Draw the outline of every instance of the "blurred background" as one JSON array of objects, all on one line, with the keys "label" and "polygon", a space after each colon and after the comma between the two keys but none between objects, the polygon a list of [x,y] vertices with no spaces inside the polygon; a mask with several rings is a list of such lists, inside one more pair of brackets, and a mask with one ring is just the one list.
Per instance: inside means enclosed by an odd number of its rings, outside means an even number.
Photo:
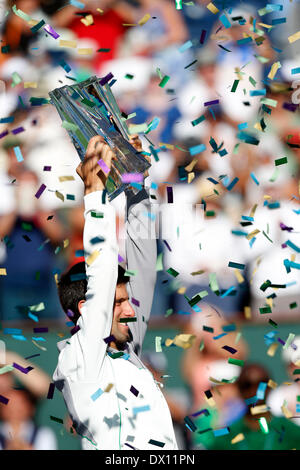
[{"label": "blurred background", "polygon": [[[48,95],[52,89],[113,73],[112,90],[132,134],[137,131],[152,162],[147,182],[153,203],[169,207],[167,187],[172,188],[174,207],[201,208],[203,214],[189,229],[168,238],[162,233],[158,241],[157,282],[149,326],[144,345],[144,360],[162,386],[171,411],[180,449],[298,449],[300,426],[300,341],[299,238],[300,100],[300,43],[298,39],[300,3],[283,0],[266,4],[262,1],[88,0],[21,0],[0,2],[0,322],[0,449],[81,449],[61,396],[51,385],[58,355],[56,343],[69,336],[73,324],[66,318],[57,300],[56,285],[61,273],[82,259],[83,187],[76,173],[79,158]],[[120,253],[124,259],[124,194],[112,201],[117,210]],[[170,267],[178,273],[175,277],[167,271]]]}]

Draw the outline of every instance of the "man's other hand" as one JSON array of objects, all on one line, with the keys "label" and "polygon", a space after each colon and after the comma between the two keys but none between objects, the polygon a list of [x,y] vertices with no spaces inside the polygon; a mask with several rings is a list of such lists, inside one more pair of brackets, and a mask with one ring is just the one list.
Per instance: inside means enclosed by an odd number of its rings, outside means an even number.
[{"label": "man's other hand", "polygon": [[86,195],[92,192],[104,190],[109,172],[111,168],[112,160],[116,158],[115,154],[106,143],[102,136],[95,136],[89,141],[84,159],[78,166],[76,169],[77,173],[83,181],[85,186],[85,195]]}]

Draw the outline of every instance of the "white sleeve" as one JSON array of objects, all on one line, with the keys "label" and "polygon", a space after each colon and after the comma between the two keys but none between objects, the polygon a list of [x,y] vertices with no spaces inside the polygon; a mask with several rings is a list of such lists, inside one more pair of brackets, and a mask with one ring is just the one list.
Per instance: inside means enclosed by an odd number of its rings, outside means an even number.
[{"label": "white sleeve", "polygon": [[57,444],[56,437],[53,431],[49,428],[45,427],[41,427],[40,429],[39,427],[33,446],[35,451],[36,450],[57,450]]},{"label": "white sleeve", "polygon": [[76,380],[95,381],[99,376],[106,352],[107,345],[104,340],[110,335],[112,322],[113,308],[118,272],[118,248],[116,236],[116,230],[115,209],[107,202],[102,205],[102,191],[96,191],[84,197],[85,210],[84,214],[85,222],[83,240],[85,255],[87,283],[86,301],[81,310],[82,314],[77,323],[80,329],[72,338],[61,353],[58,366],[62,374]]}]

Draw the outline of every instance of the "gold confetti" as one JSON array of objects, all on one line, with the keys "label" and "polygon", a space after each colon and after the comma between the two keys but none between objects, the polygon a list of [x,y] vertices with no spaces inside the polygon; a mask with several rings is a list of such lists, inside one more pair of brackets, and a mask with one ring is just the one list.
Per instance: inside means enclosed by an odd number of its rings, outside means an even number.
[{"label": "gold confetti", "polygon": [[198,160],[197,158],[194,158],[185,168],[186,171],[188,172],[192,171]]},{"label": "gold confetti", "polygon": [[76,48],[77,46],[77,41],[73,40],[61,40],[63,39],[59,40],[59,46],[61,47],[65,47]]},{"label": "gold confetti", "polygon": [[270,379],[269,378],[268,385],[267,383],[268,387],[269,387],[273,389],[277,388],[277,383]]},{"label": "gold confetti", "polygon": [[251,314],[251,310],[250,306],[245,306],[244,309],[244,314],[246,319],[251,319],[252,315]]},{"label": "gold confetti", "polygon": [[24,82],[24,88],[37,88],[37,82]]},{"label": "gold confetti", "polygon": [[186,291],[186,287],[180,287],[177,291],[177,293],[183,295]]},{"label": "gold confetti", "polygon": [[88,26],[93,24],[94,23],[93,18],[93,16],[91,15],[86,15],[85,17],[80,20],[85,26]]},{"label": "gold confetti", "polygon": [[2,275],[6,276],[7,274],[6,268],[0,268],[0,275]]},{"label": "gold confetti", "polygon": [[176,336],[175,337],[173,341],[173,342],[176,346],[181,347],[184,349],[187,349],[191,347],[196,337],[195,335],[187,334],[180,334]]},{"label": "gold confetti", "polygon": [[190,172],[188,175],[188,184],[192,182],[195,177],[195,173],[194,172]]},{"label": "gold confetti", "polygon": [[141,26],[145,24],[151,17],[152,16],[148,13],[146,14],[145,14],[143,18],[139,21],[138,22],[139,25]]},{"label": "gold confetti", "polygon": [[289,410],[285,403],[284,403],[281,408],[282,411],[284,415],[287,419],[289,419],[293,417],[293,413]]},{"label": "gold confetti", "polygon": [[98,250],[96,250],[93,252],[87,257],[86,262],[89,266],[90,265],[96,260],[100,253]]},{"label": "gold confetti", "polygon": [[113,387],[114,385],[111,383],[109,383],[105,389],[104,391],[105,393],[109,393],[109,392]]},{"label": "gold confetti", "polygon": [[102,14],[105,12],[101,9],[99,8],[95,9],[101,14]]},{"label": "gold confetti", "polygon": [[261,414],[268,412],[268,408],[266,404],[262,404],[264,405],[259,405],[252,407],[250,407],[250,411],[252,415]]},{"label": "gold confetti", "polygon": [[300,39],[300,31],[298,31],[298,32],[288,37],[288,41],[291,43],[292,43]]},{"label": "gold confetti", "polygon": [[238,282],[240,283],[244,282],[244,278],[238,269],[234,269],[234,273],[236,277]]},{"label": "gold confetti", "polygon": [[205,7],[214,14],[218,13],[219,11],[219,9],[211,2]]},{"label": "gold confetti", "polygon": [[235,444],[245,439],[245,437],[243,433],[240,433],[234,437],[231,441],[231,444]]},{"label": "gold confetti", "polygon": [[40,349],[44,351],[48,351],[47,350],[45,347],[41,346],[38,344],[32,339],[33,344],[34,344]]},{"label": "gold confetti", "polygon": [[63,203],[64,201],[64,195],[58,191],[56,189],[55,194],[60,200],[62,200]]},{"label": "gold confetti", "polygon": [[93,49],[91,48],[78,48],[77,50],[78,54],[83,55],[89,55],[93,54]]},{"label": "gold confetti", "polygon": [[159,145],[160,146],[164,146],[169,149],[173,150],[174,149],[174,145],[172,144],[164,143],[160,142]]},{"label": "gold confetti", "polygon": [[69,239],[65,239],[63,242],[63,247],[65,248],[69,246]]},{"label": "gold confetti", "polygon": [[255,229],[246,236],[247,239],[250,240],[261,231],[257,229]]},{"label": "gold confetti", "polygon": [[281,68],[281,64],[279,61],[272,64],[271,69],[268,75],[268,79],[269,77],[272,81],[273,80],[279,68]]},{"label": "gold confetti", "polygon": [[59,179],[60,182],[66,181],[70,181],[75,180],[74,176],[60,176]]}]

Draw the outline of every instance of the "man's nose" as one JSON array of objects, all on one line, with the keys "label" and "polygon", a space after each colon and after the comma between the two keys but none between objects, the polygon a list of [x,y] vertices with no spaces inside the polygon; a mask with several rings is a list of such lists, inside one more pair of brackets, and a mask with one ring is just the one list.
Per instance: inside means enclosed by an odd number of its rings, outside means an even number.
[{"label": "man's nose", "polygon": [[124,305],[124,313],[126,316],[133,317],[135,314],[134,310],[129,301],[126,301],[126,305]]}]

